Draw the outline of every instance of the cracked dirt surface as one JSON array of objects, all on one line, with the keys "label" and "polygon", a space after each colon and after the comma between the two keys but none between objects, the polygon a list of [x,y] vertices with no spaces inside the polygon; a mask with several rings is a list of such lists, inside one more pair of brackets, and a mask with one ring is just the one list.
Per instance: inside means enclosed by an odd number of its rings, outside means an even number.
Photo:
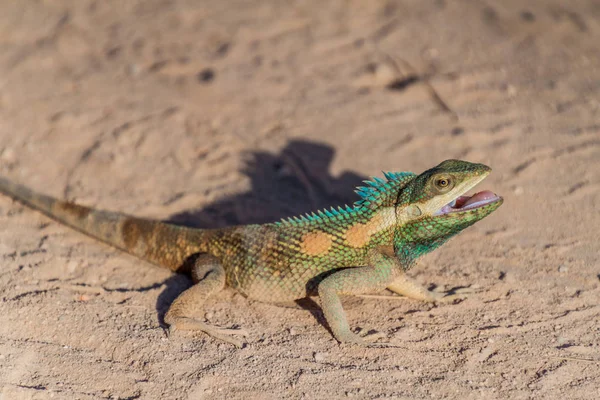
[{"label": "cracked dirt surface", "polygon": [[266,221],[354,200],[353,186],[383,170],[423,170],[451,157],[489,164],[495,170],[483,185],[505,196],[503,207],[426,258],[410,273],[424,284],[446,288],[470,286],[478,290],[464,301],[436,306],[403,299],[349,298],[344,301],[352,326],[384,333],[399,348],[367,349],[338,345],[320,321],[318,311],[252,302],[228,289],[209,301],[206,318],[220,326],[240,325],[251,332],[248,345],[240,350],[201,335],[177,334],[167,338],[159,323],[163,311],[190,282],[98,243],[0,196],[0,399],[356,398],[563,399],[597,399],[600,391],[600,88],[600,7],[593,1],[532,0],[528,2],[362,1],[107,1],[75,0],[0,3],[0,174],[45,193],[102,208],[205,227]]}]

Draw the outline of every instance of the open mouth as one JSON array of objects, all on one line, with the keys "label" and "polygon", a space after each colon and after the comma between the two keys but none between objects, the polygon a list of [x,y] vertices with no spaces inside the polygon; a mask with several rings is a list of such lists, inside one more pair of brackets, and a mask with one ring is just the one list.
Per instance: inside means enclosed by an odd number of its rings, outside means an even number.
[{"label": "open mouth", "polygon": [[462,212],[482,207],[500,200],[502,198],[489,190],[485,190],[470,196],[460,196],[448,204],[442,207],[435,215],[443,215],[458,212]]}]

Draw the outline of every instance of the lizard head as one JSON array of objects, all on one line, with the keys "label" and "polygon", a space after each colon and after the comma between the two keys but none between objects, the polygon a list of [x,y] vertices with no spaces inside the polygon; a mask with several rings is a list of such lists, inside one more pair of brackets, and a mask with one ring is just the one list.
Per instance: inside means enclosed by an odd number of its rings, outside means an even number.
[{"label": "lizard head", "polygon": [[434,249],[459,232],[490,214],[502,204],[503,199],[487,189],[467,197],[465,194],[489,175],[492,169],[485,165],[458,160],[447,160],[413,178],[398,194],[396,205],[397,226],[394,236],[395,252],[409,264],[419,256]]}]

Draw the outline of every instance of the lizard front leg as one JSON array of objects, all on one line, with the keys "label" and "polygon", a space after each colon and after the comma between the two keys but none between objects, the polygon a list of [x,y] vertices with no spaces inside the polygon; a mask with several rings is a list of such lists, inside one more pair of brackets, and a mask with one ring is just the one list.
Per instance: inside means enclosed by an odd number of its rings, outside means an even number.
[{"label": "lizard front leg", "polygon": [[366,343],[362,336],[353,333],[350,329],[339,295],[344,294],[354,295],[386,288],[401,273],[401,267],[396,259],[385,255],[373,249],[369,257],[369,266],[349,268],[337,271],[326,277],[318,286],[318,292],[325,318],[335,338],[342,343],[352,343],[369,346],[377,344]]},{"label": "lizard front leg", "polygon": [[206,333],[211,336],[229,343],[233,344],[238,347],[242,347],[242,342],[230,337],[232,335],[248,336],[246,332],[240,329],[228,329],[215,327],[197,319],[202,312],[202,308],[207,298],[216,293],[224,288],[226,275],[224,270],[219,260],[208,254],[201,254],[195,261],[191,272],[191,276],[195,285],[181,293],[171,305],[164,319],[171,329],[186,330],[198,330]]}]

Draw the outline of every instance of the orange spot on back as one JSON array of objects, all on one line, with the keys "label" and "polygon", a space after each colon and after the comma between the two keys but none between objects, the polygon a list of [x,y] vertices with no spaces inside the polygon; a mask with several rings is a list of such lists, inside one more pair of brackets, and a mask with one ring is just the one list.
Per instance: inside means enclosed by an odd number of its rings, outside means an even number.
[{"label": "orange spot on back", "polygon": [[315,256],[324,254],[328,252],[331,247],[333,243],[331,237],[327,233],[320,231],[316,231],[304,235],[300,244],[302,252],[308,255]]},{"label": "orange spot on back", "polygon": [[362,247],[369,242],[371,236],[369,232],[367,224],[357,223],[349,228],[346,232],[345,236],[348,243],[353,247]]},{"label": "orange spot on back", "polygon": [[375,214],[370,221],[365,224],[362,223],[358,223],[352,226],[346,231],[345,236],[346,240],[350,246],[357,248],[362,247],[368,244],[374,234],[384,227],[384,217],[380,214]]}]

